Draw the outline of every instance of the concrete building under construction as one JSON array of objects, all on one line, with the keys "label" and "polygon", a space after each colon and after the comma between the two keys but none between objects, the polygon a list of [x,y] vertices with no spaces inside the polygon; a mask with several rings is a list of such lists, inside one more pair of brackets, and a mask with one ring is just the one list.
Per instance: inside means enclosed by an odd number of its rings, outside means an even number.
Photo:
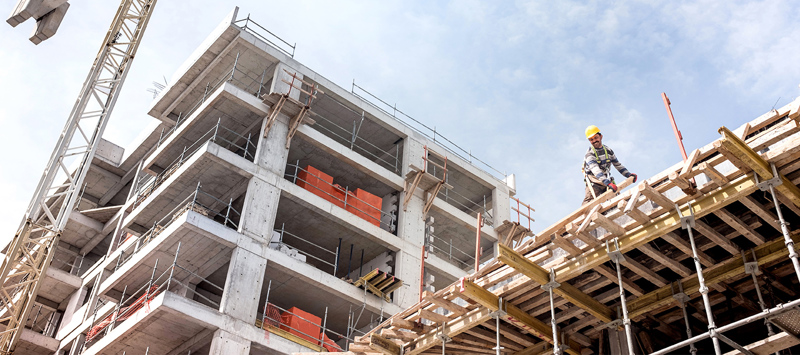
[{"label": "concrete building under construction", "polygon": [[536,234],[531,229],[531,207],[515,198],[514,180],[354,84],[344,89],[293,59],[294,47],[234,9],[187,60],[153,102],[147,113],[157,119],[128,149],[101,140],[45,275],[16,345],[17,354],[282,354],[335,352],[357,354],[639,354],[694,353],[765,354],[800,350],[800,265],[794,244],[800,236],[791,226],[800,224],[800,99],[763,115],[734,130],[719,128],[720,137],[654,177],[621,183],[622,193],[607,192]]}]

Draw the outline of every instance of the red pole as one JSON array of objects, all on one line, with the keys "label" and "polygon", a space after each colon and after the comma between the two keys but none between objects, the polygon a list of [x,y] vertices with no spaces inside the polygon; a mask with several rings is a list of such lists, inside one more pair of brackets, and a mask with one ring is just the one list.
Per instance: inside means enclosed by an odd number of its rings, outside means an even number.
[{"label": "red pole", "polygon": [[670,106],[671,102],[663,91],[661,95],[663,100],[672,126],[683,158],[684,162],[688,159],[682,140],[683,139],[681,133],[678,128]]},{"label": "red pole", "polygon": [[480,262],[480,256],[481,252],[480,248],[481,234],[481,228],[483,224],[480,211],[477,215],[477,220],[476,239],[475,260],[475,264],[474,268],[476,274],[479,268]]}]

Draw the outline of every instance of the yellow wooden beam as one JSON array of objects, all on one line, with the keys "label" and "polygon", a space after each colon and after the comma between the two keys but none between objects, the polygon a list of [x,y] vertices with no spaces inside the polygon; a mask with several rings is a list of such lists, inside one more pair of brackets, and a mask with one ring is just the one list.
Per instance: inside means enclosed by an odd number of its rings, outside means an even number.
[{"label": "yellow wooden beam", "polygon": [[[762,180],[768,180],[774,177],[772,170],[769,163],[737,136],[724,126],[719,129],[719,133],[723,136],[720,140],[721,147],[737,158],[755,172]],[[775,188],[791,200],[793,204],[800,207],[800,189],[784,176],[780,174],[780,178],[783,183]]]},{"label": "yellow wooden beam", "polygon": [[369,347],[374,350],[383,354],[388,355],[400,355],[400,346],[396,344],[391,340],[378,335],[373,333],[370,337]]},{"label": "yellow wooden beam", "polygon": [[[675,302],[672,296],[672,285],[667,285],[633,300],[628,302],[629,318],[635,318],[658,308],[669,304]],[[736,275],[740,275],[744,273],[744,264],[742,258],[735,257],[727,260],[703,271],[705,281],[708,286],[725,280]],[[759,265],[769,263],[784,258],[788,258],[788,252],[785,246],[783,238],[779,238],[761,245],[754,249],[757,261]],[[696,276],[690,275],[682,280],[684,292],[689,295],[699,292],[699,284]],[[800,238],[796,234],[791,237],[797,242],[800,242]]]},{"label": "yellow wooden beam", "polygon": [[[504,300],[502,305],[506,315],[500,317],[506,322],[550,343],[553,342],[551,325],[546,324],[514,305],[509,303]],[[487,290],[470,281],[464,280],[460,283],[463,287],[459,288],[461,295],[474,301],[486,308],[495,311],[500,310],[499,297]],[[566,351],[573,355],[579,355],[581,351],[581,345],[572,340],[567,340],[568,349]]]},{"label": "yellow wooden beam", "polygon": [[[562,282],[560,287],[554,289],[554,292],[575,305],[585,310],[589,313],[606,323],[611,322],[614,318],[616,313],[610,308],[566,282]],[[507,246],[498,244],[496,251],[496,258],[502,262],[510,266],[528,277],[535,282],[543,285],[550,282],[550,275],[548,271],[528,259]]]},{"label": "yellow wooden beam", "polygon": [[[698,218],[702,217],[754,192],[757,188],[752,174],[748,174],[734,181],[727,186],[707,194],[703,197],[698,199],[691,204],[694,214]],[[673,207],[667,207],[669,212],[638,229],[633,230],[618,238],[620,250],[625,253],[637,248],[672,231],[680,228],[680,217]],[[556,272],[561,282],[574,278],[610,260],[607,251],[597,248],[575,258],[556,268]],[[681,208],[684,216],[690,215],[688,205]]]},{"label": "yellow wooden beam", "polygon": [[414,346],[404,351],[404,355],[414,355],[422,353],[434,346],[442,344],[439,335],[443,334],[452,338],[462,333],[491,319],[491,310],[483,307],[479,307],[445,324],[430,331],[417,339],[415,343],[410,345]]}]

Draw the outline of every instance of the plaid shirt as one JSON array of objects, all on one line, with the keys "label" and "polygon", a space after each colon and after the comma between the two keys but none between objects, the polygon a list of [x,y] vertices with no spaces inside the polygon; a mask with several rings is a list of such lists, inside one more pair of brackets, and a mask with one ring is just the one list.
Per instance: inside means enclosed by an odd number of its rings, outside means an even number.
[{"label": "plaid shirt", "polygon": [[610,169],[612,165],[618,170],[620,174],[628,178],[631,174],[619,161],[612,150],[603,144],[603,149],[597,150],[591,145],[584,157],[584,172],[591,178],[593,177],[600,181],[605,185],[607,185],[613,181],[613,177],[611,177]]}]

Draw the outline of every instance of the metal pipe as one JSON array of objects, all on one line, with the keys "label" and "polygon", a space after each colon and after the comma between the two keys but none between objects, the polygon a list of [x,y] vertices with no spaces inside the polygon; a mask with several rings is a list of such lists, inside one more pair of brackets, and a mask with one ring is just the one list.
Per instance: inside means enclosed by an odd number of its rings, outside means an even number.
[{"label": "metal pipe", "polygon": [[166,291],[169,291],[169,288],[171,284],[171,281],[174,275],[174,271],[175,267],[177,264],[177,260],[181,246],[182,241],[181,243],[180,241],[176,249],[175,255],[172,266],[171,267],[170,274],[169,278],[167,282],[167,286]]},{"label": "metal pipe", "polygon": [[[687,295],[684,293],[681,280],[678,280],[679,294],[673,294],[673,296],[679,303],[684,319],[686,327],[687,338],[692,338],[692,332],[690,324],[689,319],[688,313],[686,309],[686,303],[689,299]],[[693,342],[690,346],[690,354],[697,355],[697,349]]]},{"label": "metal pipe", "polygon": [[354,244],[351,244],[350,253],[348,262],[348,266],[347,279],[350,279],[351,268]]},{"label": "metal pipe", "polygon": [[561,285],[555,281],[555,272],[552,267],[550,270],[550,281],[546,284],[541,286],[542,289],[546,289],[548,291],[550,304],[551,318],[552,335],[553,339],[554,353],[556,355],[562,355],[562,350],[558,342],[558,334],[554,300],[554,294],[553,289],[558,287]]},{"label": "metal pipe", "polygon": [[342,238],[339,238],[338,247],[337,245],[336,252],[336,259],[334,265],[334,272],[333,274],[335,277],[338,271],[338,267],[340,259],[341,250]]},{"label": "metal pipe", "polygon": [[618,280],[619,292],[622,310],[623,320],[626,336],[628,351],[629,355],[634,355],[634,349],[633,336],[631,326],[631,321],[628,314],[625,292],[623,285],[623,282],[620,263],[625,261],[624,256],[619,248],[618,239],[615,237],[613,241],[616,249],[611,252],[608,241],[606,241],[606,248],[610,258],[615,262]]},{"label": "metal pipe", "polygon": [[[794,243],[791,237],[790,237],[787,225],[788,224],[785,220],[782,214],[777,197],[774,190],[773,184],[769,183],[769,190],[771,194],[773,201],[775,205],[785,243],[789,252],[789,256],[792,262],[797,276],[800,281],[800,261],[798,261],[798,255],[794,247]],[[771,164],[774,172],[776,170],[775,165]],[[776,171],[774,176],[778,176]]]},{"label": "metal pipe", "polygon": [[362,249],[362,251],[360,260],[359,275],[359,279],[362,275],[363,267],[364,249]]}]

